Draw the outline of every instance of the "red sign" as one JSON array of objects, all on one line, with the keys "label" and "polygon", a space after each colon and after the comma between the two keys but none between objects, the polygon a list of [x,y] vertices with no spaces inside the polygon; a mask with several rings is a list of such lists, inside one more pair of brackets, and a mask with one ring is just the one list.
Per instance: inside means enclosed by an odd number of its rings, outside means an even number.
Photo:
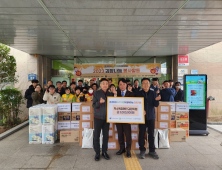
[{"label": "red sign", "polygon": [[72,81],[73,82],[76,80],[73,78]]},{"label": "red sign", "polygon": [[178,66],[189,66],[189,55],[178,55]]},{"label": "red sign", "polygon": [[178,54],[188,54],[189,52],[189,47],[186,45],[180,45],[178,50]]}]

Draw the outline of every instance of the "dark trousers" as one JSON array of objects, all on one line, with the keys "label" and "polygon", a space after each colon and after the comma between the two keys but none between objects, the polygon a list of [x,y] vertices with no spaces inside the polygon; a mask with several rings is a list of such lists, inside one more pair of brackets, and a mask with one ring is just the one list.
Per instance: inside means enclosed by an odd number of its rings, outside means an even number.
[{"label": "dark trousers", "polygon": [[126,150],[129,151],[131,150],[132,137],[131,136],[131,125],[126,123],[116,123],[118,134],[118,139],[120,146],[120,150],[125,150],[125,145],[124,136],[124,132],[126,137],[126,141],[127,147],[126,145]]},{"label": "dark trousers", "polygon": [[109,123],[105,122],[107,121],[105,120],[94,118],[94,137],[93,141],[94,147],[95,152],[98,154],[100,153],[100,138],[101,128],[103,133],[103,138],[102,153],[107,152],[108,148],[109,132]]},{"label": "dark trousers", "polygon": [[146,132],[146,128],[148,128],[148,136],[149,148],[149,152],[155,152],[154,139],[154,135],[155,123],[155,119],[151,119],[153,120],[145,120],[145,124],[139,124],[139,143],[140,151],[146,151],[146,148],[144,147],[145,143],[145,139],[144,137]]}]

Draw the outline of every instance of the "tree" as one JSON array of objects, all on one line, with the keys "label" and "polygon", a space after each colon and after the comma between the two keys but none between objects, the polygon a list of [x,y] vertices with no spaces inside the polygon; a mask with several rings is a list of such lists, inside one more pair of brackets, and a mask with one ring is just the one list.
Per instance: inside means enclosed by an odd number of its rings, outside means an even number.
[{"label": "tree", "polygon": [[0,90],[2,90],[6,83],[14,83],[18,82],[18,76],[15,76],[16,70],[16,61],[14,57],[14,56],[9,55],[10,51],[10,48],[5,45],[0,43]]}]

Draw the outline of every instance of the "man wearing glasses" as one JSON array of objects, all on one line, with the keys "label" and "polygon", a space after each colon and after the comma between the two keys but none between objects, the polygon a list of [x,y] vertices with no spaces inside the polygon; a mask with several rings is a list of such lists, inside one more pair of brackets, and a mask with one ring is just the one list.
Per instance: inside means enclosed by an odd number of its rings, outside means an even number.
[{"label": "man wearing glasses", "polygon": [[146,132],[146,128],[148,128],[148,133],[149,151],[149,155],[155,159],[159,159],[159,157],[155,151],[154,140],[155,119],[155,107],[158,107],[161,96],[156,93],[153,89],[150,89],[150,79],[146,78],[144,78],[141,80],[142,86],[142,90],[136,93],[136,97],[143,97],[144,99],[144,104],[145,120],[145,124],[139,124],[139,140],[140,158],[142,159],[146,158],[145,157],[146,148],[144,147],[145,143],[145,141],[144,137]]}]

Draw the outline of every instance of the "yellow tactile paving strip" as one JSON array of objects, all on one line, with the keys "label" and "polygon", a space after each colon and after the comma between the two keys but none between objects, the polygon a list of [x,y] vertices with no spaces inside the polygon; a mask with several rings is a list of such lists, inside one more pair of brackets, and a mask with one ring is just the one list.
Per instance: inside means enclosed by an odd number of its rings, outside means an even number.
[{"label": "yellow tactile paving strip", "polygon": [[142,170],[142,169],[136,155],[134,151],[132,149],[131,154],[131,158],[127,158],[126,155],[126,153],[123,154],[124,161],[126,169],[127,170]]}]

